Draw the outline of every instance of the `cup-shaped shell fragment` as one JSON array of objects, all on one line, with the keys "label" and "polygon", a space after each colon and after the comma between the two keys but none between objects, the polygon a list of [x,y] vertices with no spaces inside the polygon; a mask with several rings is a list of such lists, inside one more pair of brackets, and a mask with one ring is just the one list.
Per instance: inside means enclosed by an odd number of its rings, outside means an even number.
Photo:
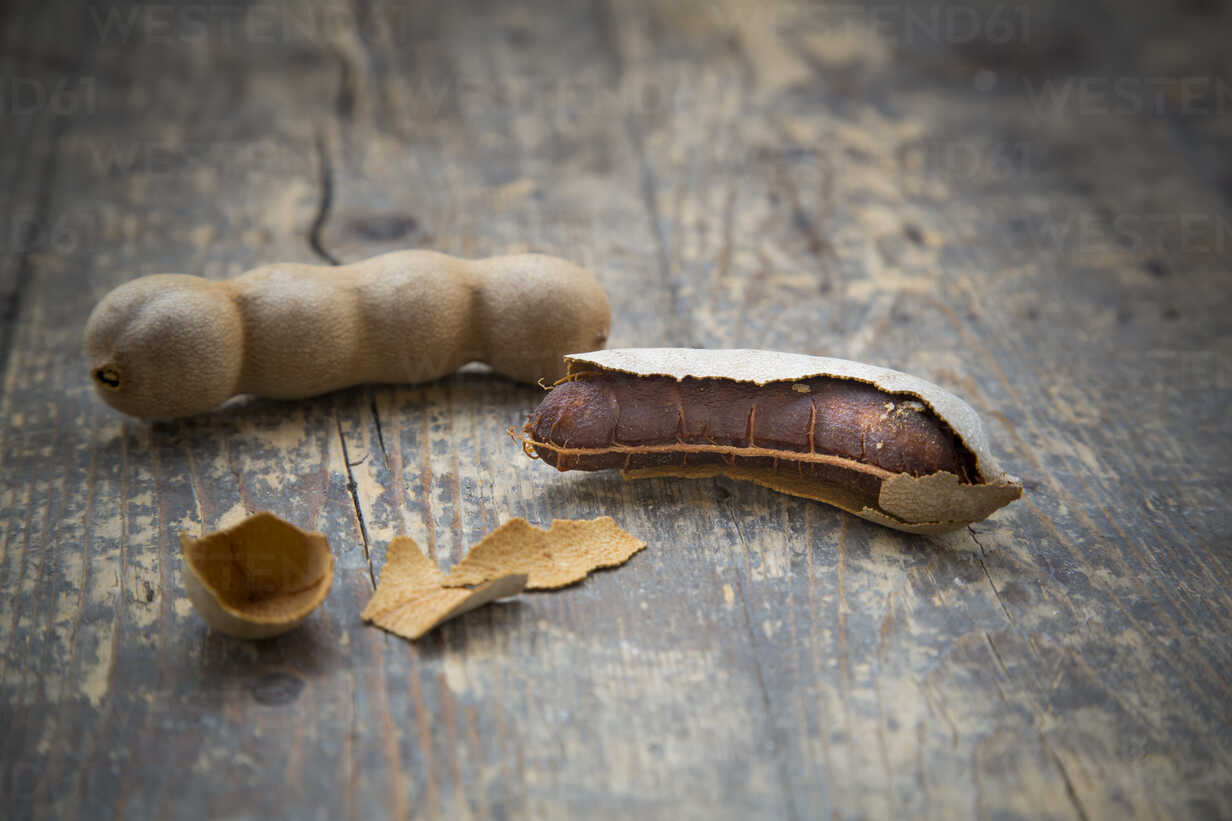
[{"label": "cup-shaped shell fragment", "polygon": [[326,597],[333,580],[334,560],[327,541],[320,533],[308,533],[266,512],[256,514],[229,528],[194,539],[181,533],[182,553],[185,564],[185,584],[189,597],[201,617],[213,628],[241,638],[265,638],[284,633],[299,625]]}]

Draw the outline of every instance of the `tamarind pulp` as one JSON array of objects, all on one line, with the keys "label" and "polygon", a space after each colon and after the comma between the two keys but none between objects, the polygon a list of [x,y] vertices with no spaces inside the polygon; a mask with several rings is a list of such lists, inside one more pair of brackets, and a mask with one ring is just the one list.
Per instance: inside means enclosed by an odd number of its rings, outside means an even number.
[{"label": "tamarind pulp", "polygon": [[[977,416],[965,403],[934,385],[900,373],[846,361],[757,351],[707,351],[672,349],[629,349],[569,356],[570,375],[551,391],[523,428],[525,450],[560,470],[621,469],[628,478],[656,475],[705,476],[720,473],[824,501],[900,529],[937,533],[983,517],[1021,493],[1017,480],[1001,474],[987,454]],[[937,412],[937,405],[953,412],[961,430]],[[761,364],[767,378],[759,383],[749,367]],[[736,378],[721,376],[726,357]],[[894,383],[895,390],[879,386],[878,380]]]}]

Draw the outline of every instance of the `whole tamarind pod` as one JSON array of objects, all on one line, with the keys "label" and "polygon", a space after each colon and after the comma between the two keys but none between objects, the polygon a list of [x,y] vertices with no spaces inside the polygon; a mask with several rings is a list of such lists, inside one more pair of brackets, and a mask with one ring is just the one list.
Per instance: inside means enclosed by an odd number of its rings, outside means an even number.
[{"label": "whole tamarind pod", "polygon": [[620,469],[626,478],[657,476],[707,477],[720,474],[835,505],[851,513],[899,530],[921,533],[945,532],[984,518],[1022,494],[1020,480],[1003,472],[991,455],[980,419],[968,404],[933,383],[900,372],[847,360],[754,350],[618,349],[566,356],[569,374],[551,390],[523,428],[523,450],[562,470]]},{"label": "whole tamarind pod", "polygon": [[533,253],[468,261],[428,250],[397,251],[339,267],[288,264],[267,265],[223,282],[178,274],[153,275],[130,281],[109,292],[92,311],[85,330],[84,349],[95,389],[108,404],[127,414],[147,418],[172,418],[207,411],[238,393],[275,398],[303,398],[366,382],[420,382],[438,378],[471,361],[483,361],[500,373],[519,381],[555,380],[563,374],[562,356],[569,351],[603,346],[610,326],[610,306],[605,292],[591,273],[562,259]]}]

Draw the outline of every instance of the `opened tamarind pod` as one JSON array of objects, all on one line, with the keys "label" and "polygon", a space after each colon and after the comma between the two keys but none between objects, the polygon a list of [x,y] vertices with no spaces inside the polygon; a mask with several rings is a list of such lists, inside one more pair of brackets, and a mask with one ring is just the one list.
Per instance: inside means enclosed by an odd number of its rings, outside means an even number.
[{"label": "opened tamarind pod", "polygon": [[105,295],[89,316],[83,346],[96,391],[108,404],[127,414],[148,418],[171,418],[208,411],[238,393],[285,399],[307,397],[362,383],[421,382],[438,378],[471,361],[482,361],[509,378],[530,382],[561,377],[565,352],[605,344],[611,313],[605,292],[590,272],[560,258],[530,253],[470,261],[427,250],[407,250],[335,267],[290,263],[266,265],[224,282],[177,274],[155,274],[124,283]]},{"label": "opened tamarind pod", "polygon": [[945,532],[980,520],[1022,495],[1021,482],[1000,469],[990,452],[981,420],[967,403],[933,383],[896,371],[847,360],[758,350],[618,349],[567,355],[568,375],[552,389],[523,428],[523,450],[562,470],[621,469],[626,479],[659,476],[706,477],[721,475],[750,481],[782,492],[830,503],[860,517],[915,534]]}]

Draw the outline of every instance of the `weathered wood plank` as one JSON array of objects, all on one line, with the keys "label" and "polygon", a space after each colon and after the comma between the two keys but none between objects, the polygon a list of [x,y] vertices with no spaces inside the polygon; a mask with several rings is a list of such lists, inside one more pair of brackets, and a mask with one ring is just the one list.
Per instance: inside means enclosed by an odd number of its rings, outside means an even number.
[{"label": "weathered wood plank", "polygon": [[[1178,119],[1066,96],[1086,78],[1192,75],[1171,39],[1130,16],[1110,38],[1101,6],[911,5],[607,4],[576,8],[365,3],[207,6],[206,16],[159,4],[15,9],[5,19],[5,76],[92,90],[91,104],[6,117],[3,136],[5,330],[0,535],[1,791],[17,816],[300,817],[422,816],[645,817],[1198,817],[1230,814],[1232,569],[1225,550],[1229,440],[1228,213],[1207,158],[1225,123],[1217,116],[1179,121],[1198,136],[1177,142]],[[466,255],[545,250],[593,267],[613,297],[613,345],[757,346],[861,358],[916,372],[960,392],[985,414],[999,451],[1028,484],[1028,498],[964,532],[933,538],[903,536],[812,503],[723,480],[689,482],[559,474],[523,461],[506,434],[537,403],[540,392],[469,371],[425,386],[366,386],[303,402],[244,400],[197,419],[149,425],[118,417],[93,398],[77,354],[85,315],[105,290],[137,274],[176,270],[222,278],[268,260],[346,261],[413,244]],[[409,534],[445,565],[506,518],[588,517],[608,513],[651,546],[625,566],[568,590],[475,611],[414,645],[361,625],[358,617],[392,536]],[[218,528],[261,508],[327,534],[339,557],[336,585],[322,611],[292,635],[251,645],[208,633],[184,598],[176,533]]]}]

